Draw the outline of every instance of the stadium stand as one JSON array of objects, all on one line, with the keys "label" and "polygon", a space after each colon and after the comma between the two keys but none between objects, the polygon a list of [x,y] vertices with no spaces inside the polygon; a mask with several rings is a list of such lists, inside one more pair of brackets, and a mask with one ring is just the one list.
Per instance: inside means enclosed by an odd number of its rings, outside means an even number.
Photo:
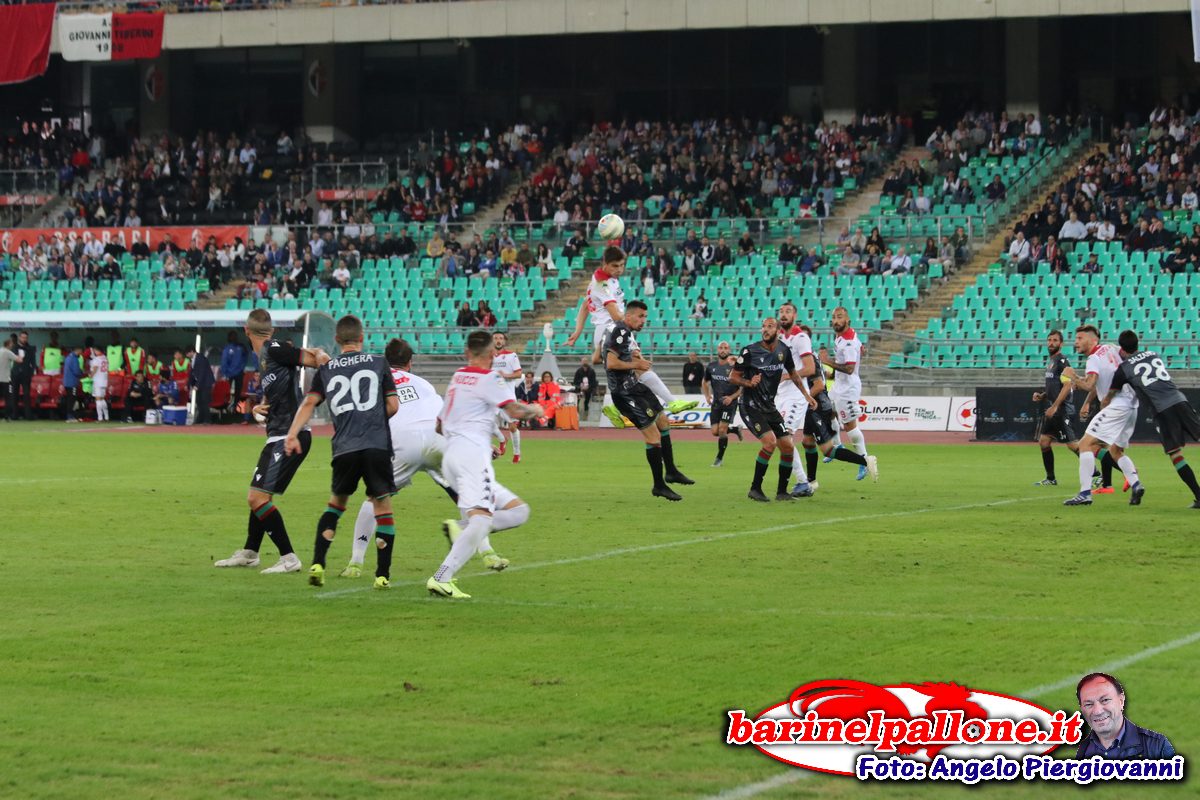
[{"label": "stadium stand", "polygon": [[[1033,368],[1044,362],[1043,336],[1051,327],[1070,331],[1084,322],[1096,324],[1107,337],[1128,326],[1141,332],[1144,340],[1161,344],[1165,356],[1183,368],[1200,368],[1200,357],[1172,343],[1185,338],[1196,313],[1200,240],[1195,187],[1200,184],[1196,158],[1200,137],[1192,119],[1176,108],[1166,118],[1137,132],[1130,126],[1114,131],[1107,149],[1085,157],[1039,208],[1018,221],[1003,253],[944,312],[917,335],[926,342],[910,353],[893,356],[891,366],[949,368]],[[1122,302],[1131,295],[1137,302]]]},{"label": "stadium stand", "polygon": [[[922,289],[961,261],[961,253],[915,248],[907,260],[881,259],[892,244],[908,244],[953,221],[963,238],[940,237],[965,249],[970,239],[962,228],[980,229],[1028,197],[1031,187],[1060,165],[1067,148],[1042,137],[1026,137],[1027,155],[988,153],[981,146],[961,172],[981,180],[1000,174],[1007,191],[978,216],[970,204],[945,204],[944,215],[901,214],[894,206],[874,208],[858,222],[880,221],[894,240],[857,244],[846,228],[836,244],[812,243],[814,227],[804,214],[825,204],[817,186],[835,203],[872,176],[880,176],[902,141],[903,123],[889,119],[866,119],[854,126],[804,126],[786,118],[779,123],[719,122],[598,126],[557,152],[519,188],[504,213],[510,223],[478,232],[441,221],[415,219],[419,194],[457,181],[522,175],[553,142],[548,132],[514,126],[496,137],[469,139],[420,160],[421,178],[393,183],[376,197],[370,214],[325,219],[330,229],[302,224],[256,227],[272,236],[220,246],[212,242],[135,256],[120,249],[98,254],[84,274],[70,274],[55,261],[54,243],[33,242],[7,258],[7,279],[0,283],[0,308],[64,310],[182,309],[231,280],[236,294],[224,301],[226,308],[314,308],[333,314],[356,313],[373,329],[367,347],[383,347],[386,329],[401,329],[427,354],[457,353],[461,344],[453,328],[465,302],[477,318],[490,312],[499,328],[517,325],[567,281],[588,276],[583,262],[599,253],[573,217],[615,209],[628,219],[626,294],[651,300],[654,314],[643,344],[666,356],[713,349],[719,338],[773,311],[781,295],[796,301],[803,319],[827,319],[834,305],[851,305],[860,328],[879,328],[917,300]],[[922,193],[936,191],[942,168],[936,154],[929,164],[909,170]],[[232,139],[213,153],[240,161],[241,147]],[[562,314],[558,329],[574,327],[572,307]],[[204,159],[195,148],[183,148],[195,169]],[[569,204],[574,208],[566,221],[553,215]],[[738,153],[739,162],[723,158],[724,151]],[[589,344],[580,341],[572,352],[585,352]]]}]

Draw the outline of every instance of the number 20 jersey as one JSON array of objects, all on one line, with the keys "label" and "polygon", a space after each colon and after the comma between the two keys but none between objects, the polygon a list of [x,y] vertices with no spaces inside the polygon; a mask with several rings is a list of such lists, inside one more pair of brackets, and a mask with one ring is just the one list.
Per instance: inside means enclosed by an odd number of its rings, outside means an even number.
[{"label": "number 20 jersey", "polygon": [[347,453],[376,449],[392,450],[386,399],[396,394],[395,383],[386,361],[382,356],[360,352],[346,352],[332,359],[318,370],[309,393],[318,395],[327,402],[334,426],[332,453],[334,458]]}]

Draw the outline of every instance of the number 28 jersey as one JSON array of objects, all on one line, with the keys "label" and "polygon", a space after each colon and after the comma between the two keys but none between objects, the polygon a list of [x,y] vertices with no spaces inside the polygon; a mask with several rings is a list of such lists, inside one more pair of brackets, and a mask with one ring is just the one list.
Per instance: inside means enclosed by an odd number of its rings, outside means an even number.
[{"label": "number 28 jersey", "polygon": [[348,352],[335,357],[319,369],[309,393],[328,401],[334,427],[332,446],[332,457],[365,450],[382,449],[390,452],[392,448],[387,411],[387,398],[396,395],[395,382],[385,359],[381,356],[360,352]]},{"label": "number 28 jersey", "polygon": [[1177,387],[1166,368],[1161,356],[1153,351],[1142,351],[1131,356],[1119,366],[1113,378],[1112,388],[1127,391],[1132,388],[1138,396],[1150,403],[1156,413],[1160,413],[1177,404],[1187,402],[1187,398]]}]

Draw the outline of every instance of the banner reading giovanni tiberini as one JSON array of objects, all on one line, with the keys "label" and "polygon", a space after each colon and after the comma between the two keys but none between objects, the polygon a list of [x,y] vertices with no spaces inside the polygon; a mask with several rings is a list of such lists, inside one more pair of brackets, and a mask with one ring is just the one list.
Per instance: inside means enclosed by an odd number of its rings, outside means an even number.
[{"label": "banner reading giovanni tiberini", "polygon": [[61,53],[65,61],[106,61],[157,57],[161,51],[163,27],[163,15],[150,13],[109,14],[61,14],[58,21]]}]

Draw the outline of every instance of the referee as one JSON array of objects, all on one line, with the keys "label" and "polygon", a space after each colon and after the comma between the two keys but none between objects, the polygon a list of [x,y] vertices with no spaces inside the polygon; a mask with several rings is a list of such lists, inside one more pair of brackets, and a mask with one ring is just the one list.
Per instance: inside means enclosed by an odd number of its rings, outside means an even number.
[{"label": "referee", "polygon": [[1200,510],[1200,486],[1192,469],[1182,455],[1186,440],[1200,441],[1200,417],[1171,378],[1160,355],[1150,350],[1139,351],[1139,337],[1131,329],[1120,333],[1118,344],[1124,360],[1115,373],[1110,390],[1104,401],[1105,406],[1125,384],[1130,385],[1141,400],[1153,407],[1156,425],[1164,449],[1181,479],[1193,493],[1194,501],[1190,508]]}]

